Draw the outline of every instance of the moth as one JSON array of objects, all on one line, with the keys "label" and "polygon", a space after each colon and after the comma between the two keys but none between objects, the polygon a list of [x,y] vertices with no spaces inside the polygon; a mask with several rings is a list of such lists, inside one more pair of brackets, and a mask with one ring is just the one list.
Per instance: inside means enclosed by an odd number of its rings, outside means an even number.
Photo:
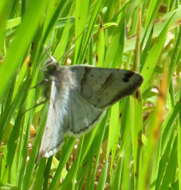
[{"label": "moth", "polygon": [[39,154],[40,157],[49,157],[55,154],[59,149],[60,144],[63,143],[63,140],[66,133],[79,134],[85,131],[90,128],[105,110],[109,106],[113,104],[117,101],[124,97],[132,94],[141,84],[143,80],[142,76],[132,71],[126,70],[105,68],[101,68],[89,66],[80,65],[70,66],[60,66],[56,63],[52,63],[47,67],[47,71],[49,78],[51,82],[50,95],[48,114],[46,123],[40,147]]}]

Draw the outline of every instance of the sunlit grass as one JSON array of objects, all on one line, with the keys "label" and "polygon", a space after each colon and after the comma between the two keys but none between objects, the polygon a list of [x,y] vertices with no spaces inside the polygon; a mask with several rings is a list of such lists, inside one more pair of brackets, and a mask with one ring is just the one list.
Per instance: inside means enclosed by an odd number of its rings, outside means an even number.
[{"label": "sunlit grass", "polygon": [[[0,189],[16,189],[20,190],[39,189],[66,189],[132,189],[161,189],[181,189],[181,78],[181,30],[180,26],[181,8],[178,1],[142,1],[106,1],[100,0],[90,1],[36,0],[29,1],[9,0],[1,0],[0,5],[0,137]],[[65,142],[57,156],[49,159],[37,160],[38,150],[47,114],[47,102],[37,107],[35,105],[45,100],[44,85],[39,85],[33,88],[42,81],[43,77],[42,69],[50,53],[63,64],[88,64],[103,67],[129,69],[141,73],[144,79],[143,84],[137,93],[130,97],[125,98],[108,109],[91,131],[78,138],[66,137]]]}]

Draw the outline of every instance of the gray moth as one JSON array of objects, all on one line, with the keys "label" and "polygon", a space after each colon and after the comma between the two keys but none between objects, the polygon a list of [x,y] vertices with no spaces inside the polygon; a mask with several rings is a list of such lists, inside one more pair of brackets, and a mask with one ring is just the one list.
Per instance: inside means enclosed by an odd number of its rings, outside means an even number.
[{"label": "gray moth", "polygon": [[133,93],[141,84],[143,80],[142,76],[132,71],[126,70],[94,67],[86,65],[64,66],[59,66],[58,64],[52,63],[47,67],[48,71],[47,70],[51,83],[50,96],[47,120],[46,123],[41,143],[39,153],[39,157],[49,157],[55,154],[59,149],[60,144],[63,142],[64,137],[66,133],[79,134],[89,129],[100,116],[104,111],[107,107],[113,104],[120,99]]}]

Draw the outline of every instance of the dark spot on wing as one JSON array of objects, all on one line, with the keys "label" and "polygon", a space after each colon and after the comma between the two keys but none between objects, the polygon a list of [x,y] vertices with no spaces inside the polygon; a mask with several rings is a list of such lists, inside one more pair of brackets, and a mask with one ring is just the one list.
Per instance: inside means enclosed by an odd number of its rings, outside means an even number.
[{"label": "dark spot on wing", "polygon": [[123,80],[125,82],[129,82],[130,78],[134,75],[134,72],[130,71],[129,71],[124,75]]},{"label": "dark spot on wing", "polygon": [[126,86],[124,90],[120,88],[120,89],[117,94],[118,95],[115,95],[111,101],[107,103],[109,104],[103,106],[108,106],[114,103],[120,99],[124,97],[132,94],[141,84],[143,80],[142,76],[139,75],[133,72],[128,71],[128,72],[124,77],[125,80],[126,78],[126,81],[131,79],[131,77],[134,77],[134,83],[133,81],[129,83],[131,84],[127,85]]}]

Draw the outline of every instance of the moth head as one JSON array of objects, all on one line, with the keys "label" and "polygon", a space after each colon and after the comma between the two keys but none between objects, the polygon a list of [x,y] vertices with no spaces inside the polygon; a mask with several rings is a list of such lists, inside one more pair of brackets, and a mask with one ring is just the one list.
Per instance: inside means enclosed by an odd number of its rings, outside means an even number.
[{"label": "moth head", "polygon": [[55,74],[58,70],[58,64],[56,63],[52,63],[48,65],[47,64],[46,70],[46,74],[50,76],[55,75]]},{"label": "moth head", "polygon": [[45,76],[49,77],[50,76],[54,76],[59,69],[58,70],[59,66],[58,63],[55,59],[51,57],[50,60],[49,58],[45,64],[45,68],[44,66],[43,72],[45,73]]}]

